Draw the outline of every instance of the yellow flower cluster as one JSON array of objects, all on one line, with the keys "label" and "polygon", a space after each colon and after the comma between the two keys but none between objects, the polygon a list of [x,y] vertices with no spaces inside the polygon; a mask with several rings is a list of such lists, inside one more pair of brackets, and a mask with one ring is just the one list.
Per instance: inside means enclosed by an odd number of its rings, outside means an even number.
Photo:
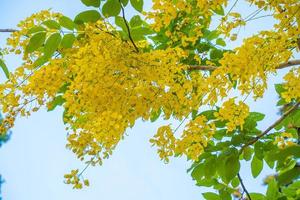
[{"label": "yellow flower cluster", "polygon": [[[180,120],[186,116],[193,110],[197,110],[201,104],[203,98],[209,91],[207,84],[209,80],[201,73],[197,72],[186,73],[187,67],[178,62],[187,55],[181,49],[176,48],[146,52],[141,51],[137,53],[130,43],[122,41],[118,35],[113,35],[102,31],[110,25],[100,21],[94,24],[88,24],[82,27],[83,36],[75,42],[74,47],[69,49],[60,49],[60,55],[49,60],[45,65],[37,67],[33,64],[38,58],[38,52],[24,58],[24,64],[17,69],[6,83],[0,85],[0,102],[2,110],[6,115],[6,119],[2,125],[3,130],[11,127],[17,115],[27,116],[44,106],[50,108],[55,101],[60,98],[65,109],[64,120],[68,126],[69,134],[67,146],[82,160],[88,159],[101,164],[103,158],[107,158],[123,137],[127,127],[133,126],[137,119],[148,120],[152,112],[161,109],[166,119],[173,117]],[[13,39],[18,40],[18,45],[13,45],[13,48],[25,48],[28,43],[27,39],[20,40],[13,35]]]},{"label": "yellow flower cluster", "polygon": [[[161,50],[149,50],[147,42],[143,41],[136,44],[140,51],[137,52],[131,43],[122,40],[117,31],[109,24],[102,21],[78,26],[80,33],[72,48],[65,49],[60,48],[56,55],[40,67],[34,64],[42,55],[41,51],[35,51],[29,54],[24,51],[29,42],[28,34],[33,26],[38,26],[45,20],[57,20],[60,14],[43,11],[28,18],[19,25],[21,30],[12,34],[8,41],[12,52],[17,54],[23,53],[23,64],[12,73],[8,81],[0,85],[0,107],[6,116],[0,127],[0,134],[12,127],[17,115],[28,116],[42,107],[52,108],[56,101],[60,101],[64,109],[64,120],[69,131],[67,147],[71,149],[81,160],[86,160],[94,165],[101,164],[103,159],[110,156],[118,143],[123,139],[127,128],[134,126],[136,119],[149,120],[154,112],[161,110],[165,119],[181,120],[187,116],[194,110],[199,110],[200,106],[208,104],[214,106],[220,99],[228,97],[228,93],[236,82],[239,90],[244,94],[254,93],[255,98],[263,96],[264,91],[267,87],[267,75],[276,72],[276,67],[290,58],[295,45],[295,36],[300,33],[294,24],[290,28],[279,31],[264,31],[245,40],[243,45],[232,52],[227,52],[219,62],[220,66],[209,74],[199,71],[189,71],[189,66],[183,65],[181,61],[187,58],[187,52],[182,50],[189,45],[194,45],[196,41],[202,37],[202,27],[209,27],[210,18],[214,11],[227,4],[227,0],[180,0],[176,1],[164,0],[153,0],[153,12],[147,13],[147,17],[153,20],[153,27],[157,32],[162,31],[169,39],[169,48]],[[168,162],[170,156],[179,155],[184,155],[196,161],[201,154],[216,130],[215,124],[211,123],[203,116],[199,116],[187,124],[179,139],[176,138],[170,126],[163,126],[159,128],[151,143],[158,147],[158,154],[164,161]],[[241,101],[236,105],[234,97],[225,102],[216,115],[219,120],[225,121],[229,132],[239,127],[243,129],[244,122],[249,113],[249,107]],[[285,90],[283,97],[288,101],[299,98],[300,90],[300,69],[294,69],[285,76]],[[221,26],[222,32],[226,35],[230,34],[231,30],[244,23],[238,13],[230,13],[234,20]],[[75,188],[81,188],[80,177],[78,170],[74,170],[65,176],[67,183],[73,184]],[[293,0],[291,5],[283,4],[287,9],[282,16],[290,16],[299,26],[299,19],[294,19],[291,14],[298,4]],[[284,21],[283,17],[278,14],[278,19]],[[270,8],[275,8],[269,0]],[[78,30],[73,33],[78,36]],[[51,31],[47,30],[47,37]],[[257,1],[252,1],[261,6]]]},{"label": "yellow flower cluster", "polygon": [[286,102],[291,102],[294,98],[294,100],[298,100],[300,97],[300,69],[299,67],[291,70],[284,76],[284,80],[287,81],[284,83],[284,87],[285,91],[281,94],[283,98],[284,98]]},{"label": "yellow flower cluster", "polygon": [[270,10],[274,12],[272,16],[280,22],[275,25],[276,29],[281,32],[286,32],[289,36],[291,41],[292,40],[296,40],[300,33],[299,25],[300,27],[300,4],[299,0],[247,0],[250,2],[255,4],[260,8],[262,8]]},{"label": "yellow flower cluster", "polygon": [[196,118],[188,123],[185,128],[180,138],[180,139],[175,138],[174,134],[170,126],[164,126],[159,128],[154,138],[149,141],[153,144],[158,147],[158,153],[161,159],[168,163],[169,157],[175,155],[186,155],[190,159],[197,161],[199,157],[203,152],[205,147],[207,146],[208,142],[212,137],[216,130],[214,123],[209,123],[205,116],[200,115]]},{"label": "yellow flower cluster", "polygon": [[25,50],[27,48],[25,48],[28,43],[29,39],[28,35],[29,35],[37,29],[44,21],[49,20],[53,20],[58,21],[58,20],[62,15],[59,13],[55,13],[51,12],[48,10],[44,10],[34,14],[22,21],[17,25],[20,30],[13,32],[9,38],[7,40],[7,44],[11,46],[11,47],[10,51],[19,54],[23,53],[23,59],[29,61],[30,59],[26,53]]},{"label": "yellow flower cluster", "polygon": [[189,158],[195,161],[197,161],[199,157],[204,151],[204,149],[207,145],[209,141],[210,141],[216,130],[215,124],[213,123],[209,123],[206,117],[201,115],[196,118],[188,123],[181,137],[177,142],[176,151],[176,153],[180,155],[184,154]]},{"label": "yellow flower cluster", "polygon": [[84,186],[82,185],[88,186],[89,186],[89,181],[87,179],[83,180],[83,185],[81,182],[81,180],[79,176],[81,175],[78,174],[79,172],[78,168],[77,170],[72,170],[70,174],[68,174],[64,175],[65,180],[66,179],[65,183],[68,184],[72,184],[74,189],[80,189]]},{"label": "yellow flower cluster", "polygon": [[219,32],[223,34],[226,37],[230,37],[231,40],[235,40],[236,38],[236,34],[231,34],[232,30],[233,30],[238,27],[245,26],[246,24],[246,23],[242,18],[240,13],[234,12],[232,12],[227,15],[223,17],[222,17],[220,26],[218,28]]},{"label": "yellow flower cluster", "polygon": [[231,75],[232,80],[238,81],[238,89],[244,94],[254,93],[254,98],[262,97],[267,86],[267,82],[268,74],[276,72],[276,68],[281,64],[289,60],[292,55],[292,51],[290,47],[292,47],[295,45],[289,39],[288,35],[284,33],[279,33],[271,31],[264,31],[259,34],[246,39],[244,41],[243,45],[235,49],[234,52],[226,52],[223,57],[220,61],[221,67],[225,68],[227,72]]},{"label": "yellow flower cluster", "polygon": [[219,9],[223,6],[227,5],[227,0],[194,0],[190,1],[186,0],[179,0],[175,2],[168,0],[154,0],[152,10],[146,13],[146,17],[152,21],[153,21],[152,25],[153,29],[157,32],[162,30],[166,33],[164,34],[171,40],[167,43],[170,45],[175,44],[179,42],[183,47],[190,45],[194,45],[203,35],[202,31],[203,27],[210,24],[210,18],[213,14],[213,11]]},{"label": "yellow flower cluster", "polygon": [[234,130],[238,127],[240,127],[242,131],[243,129],[243,125],[245,122],[245,120],[249,114],[249,108],[246,104],[241,101],[240,100],[238,104],[235,103],[235,99],[233,98],[232,98],[223,103],[223,104],[219,111],[214,114],[217,118],[218,119],[226,122],[227,130],[227,132],[230,132]]},{"label": "yellow flower cluster", "polygon": [[169,157],[174,156],[175,152],[175,147],[176,139],[172,130],[170,126],[168,124],[167,126],[163,126],[158,129],[156,134],[155,134],[154,138],[150,139],[150,142],[154,145],[158,147],[157,153],[158,152],[160,158],[166,162],[169,162]]}]

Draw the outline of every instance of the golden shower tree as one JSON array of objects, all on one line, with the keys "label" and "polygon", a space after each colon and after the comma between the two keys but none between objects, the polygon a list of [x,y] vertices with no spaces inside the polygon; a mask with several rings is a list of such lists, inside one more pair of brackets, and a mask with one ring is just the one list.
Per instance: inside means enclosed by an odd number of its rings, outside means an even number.
[{"label": "golden shower tree", "polygon": [[[153,0],[151,11],[143,11],[143,0],[81,0],[88,8],[72,19],[60,13],[55,13],[45,10],[35,14],[20,22],[17,30],[1,28],[0,32],[13,32],[7,41],[7,47],[2,50],[1,57],[6,54],[21,54],[24,63],[13,71],[9,72],[2,58],[0,64],[8,79],[0,85],[0,105],[5,117],[1,123],[0,132],[4,133],[13,126],[17,116],[28,116],[42,108],[53,110],[60,105],[64,108],[63,119],[68,132],[67,147],[76,154],[78,158],[87,164],[83,170],[74,170],[65,175],[66,183],[72,184],[77,190],[90,183],[81,177],[87,167],[102,164],[103,160],[110,156],[117,145],[124,137],[127,128],[133,127],[137,119],[154,121],[160,118],[166,120],[166,125],[159,127],[150,143],[156,147],[160,158],[167,163],[172,156],[185,156],[194,163],[189,170],[197,185],[214,188],[218,193],[207,192],[202,195],[208,200],[229,199],[296,199],[300,197],[300,161],[300,60],[295,58],[300,47],[300,2],[296,0],[245,0],[249,5],[256,6],[255,13],[240,13],[234,9],[239,0],[234,1],[232,6],[228,8],[228,0]],[[277,105],[282,113],[277,120],[261,131],[256,124],[265,118],[264,114],[252,111],[246,101],[249,97],[258,100],[264,98],[265,90],[271,86],[267,78],[284,68],[290,68],[281,83],[275,85],[279,98]],[[239,27],[247,26],[247,22],[263,17],[260,13],[267,13],[275,22],[274,28],[256,33],[244,40],[242,45],[234,49],[227,49],[225,40],[237,40]],[[251,172],[254,178],[258,176],[266,163],[275,172],[270,176],[264,181],[268,188],[266,194],[252,193],[245,186],[239,172],[244,161],[251,162]],[[126,15],[129,7],[136,9],[136,14],[130,20]],[[217,27],[212,28],[212,20],[221,20]],[[175,127],[168,120],[179,120],[179,126]]]}]

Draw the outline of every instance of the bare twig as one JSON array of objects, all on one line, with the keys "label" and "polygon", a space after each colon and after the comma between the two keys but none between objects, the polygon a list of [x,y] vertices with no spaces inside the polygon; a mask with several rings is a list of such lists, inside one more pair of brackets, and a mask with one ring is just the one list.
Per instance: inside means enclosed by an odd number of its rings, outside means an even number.
[{"label": "bare twig", "polygon": [[5,33],[9,33],[19,31],[15,29],[0,29],[0,32]]},{"label": "bare twig", "polygon": [[189,66],[188,70],[192,71],[195,70],[211,71],[215,70],[216,69],[218,68],[216,66],[212,66],[206,65],[208,66],[204,65],[191,65],[193,66]]},{"label": "bare twig", "polygon": [[237,175],[243,189],[243,192],[245,192],[249,200],[251,200],[251,199],[250,195],[245,186],[241,177],[239,173]]},{"label": "bare twig", "polygon": [[[204,65],[193,65],[188,68],[190,70],[197,70],[212,71],[218,68],[219,67],[214,66]],[[300,65],[300,60],[291,60],[289,61],[281,64],[275,69],[282,69],[293,66],[298,65]]]},{"label": "bare twig", "polygon": [[299,101],[298,103],[297,103],[291,108],[287,111],[276,121],[263,132],[256,137],[255,138],[244,145],[242,147],[240,150],[240,152],[241,154],[246,147],[251,145],[258,141],[258,140],[267,134],[275,127],[280,123],[289,115],[299,107],[300,103]]},{"label": "bare twig", "polygon": [[125,16],[125,11],[123,6],[121,2],[121,0],[119,0],[120,5],[121,7],[122,13],[122,17],[126,26],[128,32],[128,36],[136,51],[139,52],[138,48],[137,47],[132,38],[129,26]]},{"label": "bare twig", "polygon": [[280,64],[276,69],[281,69],[296,65],[300,65],[300,60],[291,60],[285,63]]}]

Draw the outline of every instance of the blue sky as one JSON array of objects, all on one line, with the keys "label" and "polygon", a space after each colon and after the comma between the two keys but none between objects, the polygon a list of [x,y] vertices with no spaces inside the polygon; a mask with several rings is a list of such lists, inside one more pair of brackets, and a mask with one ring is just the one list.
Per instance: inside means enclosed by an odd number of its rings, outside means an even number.
[{"label": "blue sky", "polygon": [[[85,199],[94,200],[98,199],[111,200],[163,200],[202,199],[201,193],[208,189],[197,187],[186,171],[190,164],[185,158],[173,159],[167,165],[160,161],[155,149],[150,146],[149,140],[159,126],[168,122],[160,121],[153,123],[139,121],[134,128],[128,131],[128,136],[119,145],[111,158],[105,161],[102,167],[92,167],[87,170],[84,176],[90,180],[91,186],[82,190],[73,190],[72,187],[63,183],[63,175],[73,168],[84,168],[84,164],[77,160],[71,152],[65,148],[66,140],[66,133],[62,120],[62,109],[51,112],[41,111],[34,114],[29,118],[22,118],[17,120],[11,140],[0,149],[0,172],[6,181],[2,188],[3,200],[63,200],[70,199],[74,200]],[[77,0],[0,0],[0,28],[14,28],[18,21],[39,10],[51,8],[72,17],[86,8]],[[275,105],[276,97],[272,83],[280,82],[281,72],[277,78],[271,78],[271,88],[267,91],[265,99],[258,102],[249,101],[254,110],[269,114],[267,118],[259,125],[266,127],[278,118]],[[248,165],[241,172],[246,185],[250,191],[262,191],[261,180],[268,171],[259,177],[258,181],[253,182]],[[242,29],[240,34],[245,37],[262,28],[270,28],[273,22],[263,19],[255,23],[250,23],[248,29]],[[20,59],[9,55],[7,61],[10,71],[20,64]],[[4,46],[8,34],[0,33],[0,46]],[[228,45],[232,47],[241,44],[241,39]],[[247,11],[245,7],[241,6],[240,9]],[[0,74],[3,81],[3,74]]]}]

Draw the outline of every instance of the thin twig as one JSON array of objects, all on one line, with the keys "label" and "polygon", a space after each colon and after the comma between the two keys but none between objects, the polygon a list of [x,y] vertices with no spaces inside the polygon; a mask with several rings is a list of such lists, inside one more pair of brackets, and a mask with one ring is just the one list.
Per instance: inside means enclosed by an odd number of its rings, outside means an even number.
[{"label": "thin twig", "polygon": [[251,199],[250,195],[245,186],[241,177],[239,173],[237,175],[243,189],[243,192],[245,192],[249,200],[251,200]]},{"label": "thin twig", "polygon": [[[197,70],[212,71],[218,68],[219,67],[214,66],[204,65],[192,65],[187,69],[190,70]],[[281,64],[277,67],[275,68],[278,69],[282,69],[293,66],[298,65],[300,65],[300,59],[298,60],[291,60],[287,62]]]},{"label": "thin twig", "polygon": [[0,29],[0,32],[5,33],[17,32],[19,30],[13,29]]},{"label": "thin twig", "polygon": [[240,150],[240,152],[241,154],[246,147],[251,145],[258,141],[258,140],[267,134],[275,127],[280,123],[289,115],[299,107],[300,103],[299,101],[298,103],[297,103],[291,108],[286,112],[276,121],[263,132],[256,137],[255,138],[244,145],[242,147]]},{"label": "thin twig", "polygon": [[189,66],[188,70],[192,71],[195,70],[212,71],[216,69],[218,68],[216,66],[202,65],[190,65],[192,66]]},{"label": "thin twig", "polygon": [[128,36],[130,40],[137,52],[139,52],[138,48],[137,47],[132,38],[129,26],[125,16],[125,11],[123,6],[121,2],[121,0],[119,0],[120,5],[121,7],[122,13],[122,17],[126,26],[128,32]]}]

